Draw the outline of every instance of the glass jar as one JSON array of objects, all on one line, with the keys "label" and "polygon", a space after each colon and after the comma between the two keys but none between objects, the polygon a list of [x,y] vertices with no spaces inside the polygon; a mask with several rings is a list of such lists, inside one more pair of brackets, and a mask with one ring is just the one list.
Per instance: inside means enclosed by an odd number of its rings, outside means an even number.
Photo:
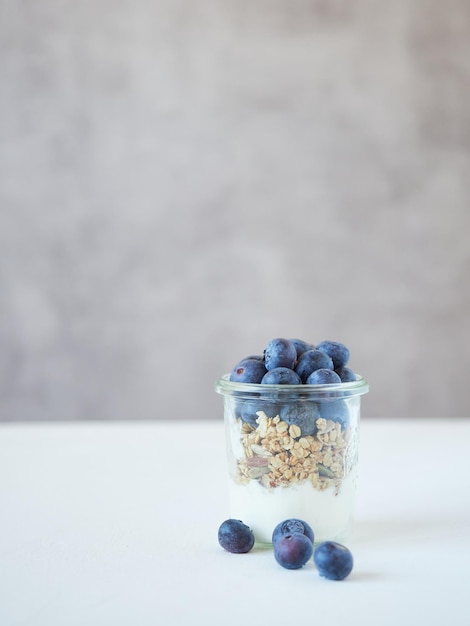
[{"label": "glass jar", "polygon": [[231,382],[228,374],[217,380],[216,391],[224,396],[224,416],[228,464],[230,517],[239,519],[251,527],[258,543],[271,543],[273,530],[278,523],[289,518],[302,519],[310,524],[315,534],[315,543],[327,540],[349,542],[352,533],[357,474],[360,409],[360,397],[368,391],[368,384],[361,376],[352,382],[323,385],[266,385]]}]

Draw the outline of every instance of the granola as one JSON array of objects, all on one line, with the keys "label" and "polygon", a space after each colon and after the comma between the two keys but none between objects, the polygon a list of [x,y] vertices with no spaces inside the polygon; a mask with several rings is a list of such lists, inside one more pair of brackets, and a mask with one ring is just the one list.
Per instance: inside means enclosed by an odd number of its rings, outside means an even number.
[{"label": "granola", "polygon": [[303,436],[299,427],[282,421],[279,416],[269,417],[263,411],[259,411],[255,426],[240,421],[240,435],[244,453],[237,463],[237,480],[244,485],[251,480],[257,480],[266,488],[284,487],[296,483],[309,481],[316,490],[325,490],[333,486],[336,495],[340,491],[342,480],[348,473],[352,463],[350,455],[355,453],[350,444],[351,436],[350,429],[343,430],[338,422],[322,418],[316,419],[316,434]]}]

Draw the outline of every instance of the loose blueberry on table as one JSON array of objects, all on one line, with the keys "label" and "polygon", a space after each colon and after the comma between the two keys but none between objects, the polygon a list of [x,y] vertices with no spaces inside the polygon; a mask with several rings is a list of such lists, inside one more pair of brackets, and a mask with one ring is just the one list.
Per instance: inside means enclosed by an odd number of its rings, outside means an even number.
[{"label": "loose blueberry on table", "polygon": [[337,581],[345,579],[351,572],[353,568],[353,559],[352,554],[347,547],[337,542],[331,541],[327,541],[318,545],[315,549],[313,556],[314,562],[320,575],[328,579]]},{"label": "loose blueberry on table", "polygon": [[[273,552],[276,562],[285,569],[301,569],[312,557],[320,576],[330,580],[340,581],[345,579],[351,572],[353,568],[353,557],[351,551],[344,545],[334,541],[324,541],[314,548],[314,532],[312,528],[306,521],[296,518],[289,518],[277,524],[272,533]],[[219,544],[226,550],[233,553],[247,553],[253,548],[255,541],[253,531],[239,519],[227,519],[220,525],[218,533]]]},{"label": "loose blueberry on table", "polygon": [[311,540],[305,534],[297,533],[287,535],[283,535],[273,544],[274,552],[274,556],[279,565],[287,569],[299,569],[305,565],[310,559],[313,553],[313,545]]},{"label": "loose blueberry on table", "polygon": [[226,519],[220,526],[218,532],[218,541],[222,548],[231,553],[247,553],[253,548],[255,541],[254,534],[250,527],[245,524],[240,520],[232,519]]},{"label": "loose blueberry on table", "polygon": [[306,521],[295,518],[290,518],[281,522],[274,528],[272,536],[272,543],[275,544],[277,540],[283,536],[290,535],[297,533],[306,535],[313,544],[314,540],[314,533],[312,528]]}]

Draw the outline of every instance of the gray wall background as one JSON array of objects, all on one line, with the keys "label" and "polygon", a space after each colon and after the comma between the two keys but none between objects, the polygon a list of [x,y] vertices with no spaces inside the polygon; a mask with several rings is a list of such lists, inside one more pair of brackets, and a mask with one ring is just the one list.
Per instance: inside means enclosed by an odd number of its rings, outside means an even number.
[{"label": "gray wall background", "polygon": [[0,0],[0,420],[135,419],[221,418],[222,400],[213,391],[214,380],[247,354],[261,351],[270,338],[299,336],[315,343],[327,338],[346,342],[352,351],[351,366],[370,381],[371,391],[362,404],[364,416],[469,416],[470,207],[470,3],[466,0],[330,0],[81,0]]}]

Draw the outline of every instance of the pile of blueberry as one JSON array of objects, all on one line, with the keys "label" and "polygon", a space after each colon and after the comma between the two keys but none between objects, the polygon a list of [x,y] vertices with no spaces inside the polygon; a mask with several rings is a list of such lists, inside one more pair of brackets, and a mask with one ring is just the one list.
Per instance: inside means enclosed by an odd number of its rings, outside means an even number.
[{"label": "pile of blueberry", "polygon": [[[356,375],[347,365],[350,355],[349,349],[343,344],[335,341],[323,341],[315,346],[300,339],[274,338],[268,344],[262,354],[248,356],[239,361],[232,370],[229,377],[231,382],[267,385],[328,385],[356,381]],[[281,419],[290,425],[295,423],[301,430],[302,436],[313,435],[316,431],[316,420],[320,417],[338,422],[346,429],[349,421],[349,411],[346,403],[342,400],[331,402],[332,398],[325,397],[326,402],[316,402],[303,399],[294,394],[289,402],[277,403],[275,395],[269,400],[266,396],[260,400],[239,400],[235,406],[235,414],[245,422],[256,428],[259,410],[263,410],[268,415],[273,417],[279,414]]]},{"label": "pile of blueberry", "polygon": [[[273,531],[272,539],[275,559],[279,565],[287,569],[300,569],[312,558],[320,575],[331,580],[343,580],[350,574],[353,568],[353,558],[349,549],[340,543],[332,541],[324,541],[314,548],[314,534],[310,525],[303,520],[292,518],[280,522]],[[232,553],[247,553],[253,548],[255,541],[253,531],[240,520],[228,519],[221,524],[218,533],[218,541],[222,548]]]},{"label": "pile of blueberry", "polygon": [[276,338],[271,340],[265,348],[263,354],[252,355],[244,358],[235,365],[230,374],[230,381],[242,383],[263,384],[292,385],[306,384],[310,385],[329,384],[356,381],[356,375],[347,365],[350,355],[348,348],[344,344],[333,341],[323,341],[315,346],[300,339],[292,339]]}]

